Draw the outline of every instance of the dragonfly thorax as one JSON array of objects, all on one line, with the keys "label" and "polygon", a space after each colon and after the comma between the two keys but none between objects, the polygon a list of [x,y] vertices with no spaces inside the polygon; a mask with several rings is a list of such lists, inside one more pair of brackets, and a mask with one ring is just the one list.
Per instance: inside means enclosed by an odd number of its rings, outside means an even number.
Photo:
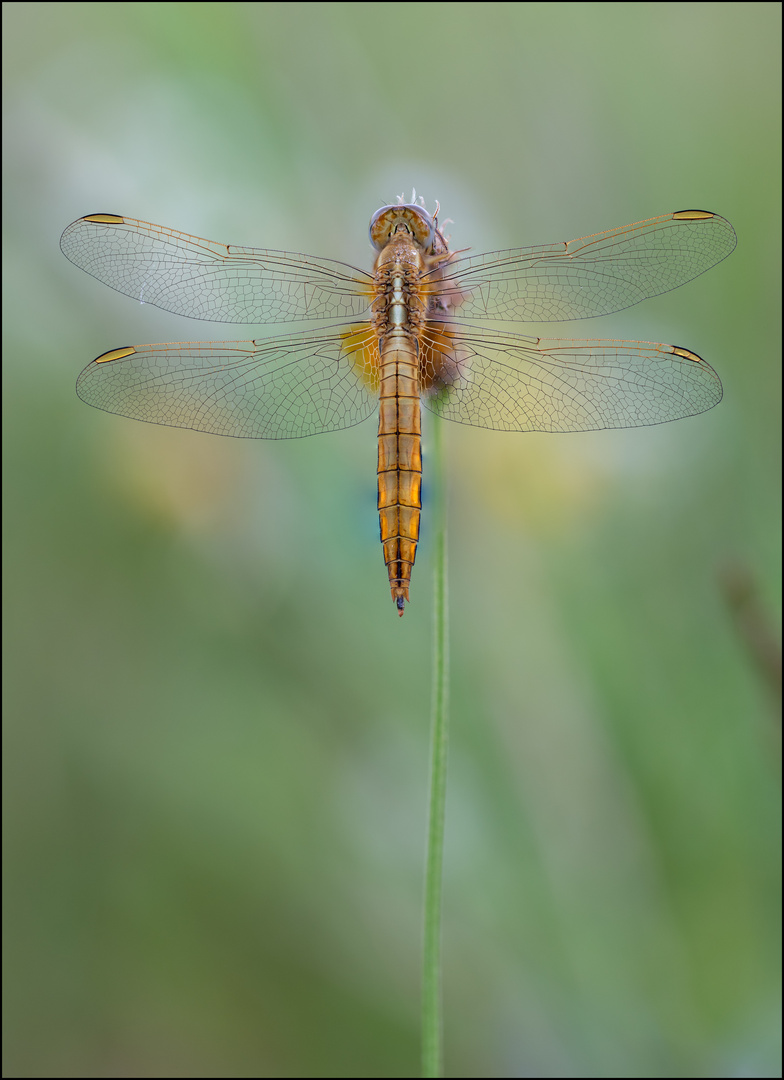
[{"label": "dragonfly thorax", "polygon": [[405,228],[398,227],[381,249],[376,259],[373,276],[373,326],[380,340],[393,327],[405,327],[416,333],[423,323],[427,306],[427,297],[422,286],[422,279],[429,271],[432,257],[425,255],[418,243]]}]

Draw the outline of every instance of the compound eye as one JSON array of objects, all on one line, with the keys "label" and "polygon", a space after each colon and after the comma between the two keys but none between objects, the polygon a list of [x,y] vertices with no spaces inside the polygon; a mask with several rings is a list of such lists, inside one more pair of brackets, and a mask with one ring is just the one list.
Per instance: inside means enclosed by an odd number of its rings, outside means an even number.
[{"label": "compound eye", "polygon": [[424,208],[415,204],[398,204],[382,207],[376,211],[370,221],[369,233],[371,242],[377,250],[382,250],[390,239],[402,225],[426,252],[432,252],[436,236],[434,221]]}]

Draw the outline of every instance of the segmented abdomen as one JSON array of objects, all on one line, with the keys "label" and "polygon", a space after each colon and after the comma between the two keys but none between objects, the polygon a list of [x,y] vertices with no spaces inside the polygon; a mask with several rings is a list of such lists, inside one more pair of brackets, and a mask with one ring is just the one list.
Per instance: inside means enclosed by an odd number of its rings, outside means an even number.
[{"label": "segmented abdomen", "polygon": [[380,400],[378,443],[378,504],[381,536],[392,596],[402,617],[405,600],[409,601],[409,584],[417,547],[421,509],[421,430],[418,361],[415,341],[404,330],[390,330],[381,343]]}]

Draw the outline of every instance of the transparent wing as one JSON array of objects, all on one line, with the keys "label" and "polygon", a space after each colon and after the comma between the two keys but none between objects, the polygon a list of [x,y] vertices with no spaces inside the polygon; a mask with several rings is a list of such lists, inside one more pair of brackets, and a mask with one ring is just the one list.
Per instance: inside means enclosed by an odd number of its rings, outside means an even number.
[{"label": "transparent wing", "polygon": [[423,400],[428,409],[444,418],[469,425],[503,431],[571,432],[652,425],[697,414],[713,407],[722,399],[721,381],[710,365],[689,350],[658,343],[605,340],[540,339],[472,330],[465,333],[446,331],[432,335],[421,351],[426,383],[432,388]]},{"label": "transparent wing", "polygon": [[727,220],[709,212],[692,210],[669,214],[564,243],[491,253],[448,262],[431,317],[448,319],[455,313],[459,319],[546,322],[580,319],[615,312],[676,288],[697,276],[728,256],[737,244],[734,230]]},{"label": "transparent wing", "polygon": [[209,321],[258,324],[306,320],[343,320],[362,316],[370,304],[371,277],[365,273],[337,261],[317,259],[298,254],[224,245],[137,220],[114,215],[96,214],[76,220],[61,236],[60,248],[71,262],[122,294],[180,315]]},{"label": "transparent wing", "polygon": [[323,331],[262,341],[169,343],[116,349],[97,358],[82,371],[77,382],[78,397],[96,408],[142,421],[236,437],[259,438],[294,438],[351,427],[369,417],[377,404],[378,349],[372,333],[337,334]]}]

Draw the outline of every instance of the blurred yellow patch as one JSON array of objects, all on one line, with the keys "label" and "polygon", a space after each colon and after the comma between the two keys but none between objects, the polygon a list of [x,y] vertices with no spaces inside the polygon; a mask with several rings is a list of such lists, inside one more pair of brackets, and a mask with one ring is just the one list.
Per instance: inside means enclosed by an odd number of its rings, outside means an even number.
[{"label": "blurred yellow patch", "polygon": [[365,385],[375,394],[380,393],[380,357],[378,339],[375,333],[368,324],[351,326],[340,334],[344,351],[349,355],[357,373]]}]

